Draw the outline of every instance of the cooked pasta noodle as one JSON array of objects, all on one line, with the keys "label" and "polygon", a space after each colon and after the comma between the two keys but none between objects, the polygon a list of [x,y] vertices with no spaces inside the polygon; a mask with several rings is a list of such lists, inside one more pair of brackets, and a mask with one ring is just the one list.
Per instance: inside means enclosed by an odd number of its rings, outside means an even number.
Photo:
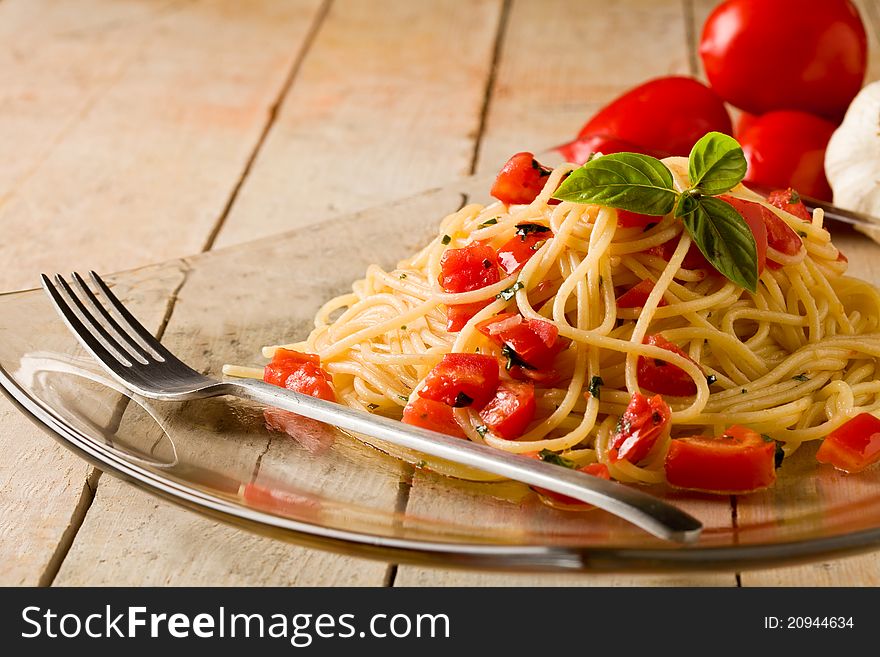
[{"label": "cooked pasta noodle", "polygon": [[[555,168],[538,197],[530,205],[470,204],[444,218],[432,243],[388,272],[373,264],[349,292],[327,302],[318,312],[310,336],[284,347],[318,354],[324,368],[332,375],[338,400],[350,406],[398,418],[430,370],[448,353],[497,353],[497,346],[475,328],[478,323],[504,311],[551,322],[570,343],[555,359],[561,383],[537,389],[537,416],[520,438],[509,441],[483,429],[476,409],[456,408],[455,417],[469,439],[517,454],[548,450],[561,453],[579,465],[602,462],[616,480],[655,483],[664,480],[663,459],[672,436],[719,433],[732,424],[744,424],[781,442],[788,456],[804,442],[821,438],[858,412],[880,410],[880,292],[871,284],[845,276],[846,262],[834,246],[818,209],[809,223],[763,203],[800,234],[806,246],[793,256],[770,250],[767,257],[785,266],[764,269],[755,295],[722,277],[681,267],[692,241],[674,216],[659,217],[649,228],[619,228],[615,209],[567,202],[547,203],[561,180],[575,165]],[[608,442],[633,393],[639,390],[637,364],[639,356],[665,361],[684,370],[697,387],[695,396],[665,398],[672,410],[671,428],[638,464],[608,459]],[[444,251],[479,241],[495,248],[511,239],[522,223],[543,225],[552,231],[520,271],[484,288],[457,294],[444,292],[437,283]],[[446,305],[492,300],[456,333],[446,332]],[[618,308],[616,296],[646,278],[655,283],[642,308]],[[661,333],[693,360],[644,342],[646,335]],[[686,161],[672,157],[665,162],[674,175],[678,189],[686,188]],[[673,239],[679,240],[668,261],[645,251]],[[745,200],[765,202],[740,185],[729,194]],[[260,371],[226,366],[228,375],[260,376]],[[599,395],[586,392],[601,377]],[[270,358],[277,347],[269,346],[262,353]]]}]

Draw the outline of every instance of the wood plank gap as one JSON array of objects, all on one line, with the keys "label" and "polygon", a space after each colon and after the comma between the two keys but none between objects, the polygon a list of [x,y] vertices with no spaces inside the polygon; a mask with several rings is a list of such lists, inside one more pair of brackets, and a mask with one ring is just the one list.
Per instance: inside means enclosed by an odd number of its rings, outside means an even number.
[{"label": "wood plank gap", "polygon": [[682,0],[688,56],[688,63],[691,75],[699,78],[700,68],[700,63],[698,53],[698,38],[696,20],[693,0]]},{"label": "wood plank gap", "polygon": [[[867,15],[867,21],[876,38],[880,41],[880,11],[876,2],[867,2],[862,5],[862,7]],[[867,84],[871,80],[866,80]]]},{"label": "wood plank gap", "polygon": [[51,557],[48,562],[45,570],[37,582],[37,587],[51,587],[64,561],[67,556],[93,502],[102,472],[93,466],[86,478],[79,498],[71,514],[69,525],[64,531]]},{"label": "wood plank gap", "polygon": [[230,213],[232,208],[238,197],[244,183],[248,177],[257,158],[272,128],[276,121],[280,110],[306,58],[329,12],[333,0],[324,0],[310,28],[277,96],[269,109],[267,120],[238,180],[235,184],[220,216],[215,223],[202,249],[202,253],[211,250]]},{"label": "wood plank gap", "polygon": [[[398,517],[394,524],[399,526],[401,524],[400,520],[404,515],[408,505],[413,483],[413,478],[415,474],[415,467],[408,463],[404,463],[401,474],[401,478],[398,483],[398,488],[395,506],[395,513]],[[398,564],[394,563],[389,563],[385,579],[383,583],[383,587],[393,587],[397,576],[398,568]]]},{"label": "wood plank gap", "polygon": [[505,36],[508,26],[512,0],[504,0],[499,17],[497,30],[483,101],[481,108],[479,122],[474,144],[474,149],[469,171],[471,175],[476,173],[481,150],[481,146],[487,122],[491,101],[495,87],[498,67]]}]

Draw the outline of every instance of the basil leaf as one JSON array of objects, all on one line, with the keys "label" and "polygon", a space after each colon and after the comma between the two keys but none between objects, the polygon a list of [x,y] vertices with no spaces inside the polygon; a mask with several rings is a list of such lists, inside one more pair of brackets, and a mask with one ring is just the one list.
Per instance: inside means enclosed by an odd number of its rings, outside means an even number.
[{"label": "basil leaf", "polygon": [[747,164],[741,147],[733,138],[718,132],[710,132],[700,139],[691,150],[689,158],[689,175],[692,189],[697,193],[709,195],[717,195],[728,191],[740,182],[746,174]]},{"label": "basil leaf", "polygon": [[615,153],[593,159],[571,173],[552,196],[556,199],[581,203],[591,203],[653,216],[664,216],[673,210],[678,195],[675,190],[672,174],[664,164],[655,158],[634,153]]},{"label": "basil leaf", "polygon": [[758,278],[756,244],[753,234],[743,218],[730,204],[712,197],[704,197],[699,200],[694,211],[681,217],[686,229],[699,249],[713,267],[730,280],[755,294]]}]

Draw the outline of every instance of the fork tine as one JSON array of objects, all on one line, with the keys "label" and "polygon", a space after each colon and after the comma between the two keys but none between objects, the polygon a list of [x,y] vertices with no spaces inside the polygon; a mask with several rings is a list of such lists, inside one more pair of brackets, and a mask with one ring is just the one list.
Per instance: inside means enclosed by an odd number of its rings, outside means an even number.
[{"label": "fork tine", "polygon": [[125,332],[133,338],[137,340],[141,347],[152,353],[154,357],[161,361],[176,361],[180,360],[164,347],[130,312],[115,295],[95,271],[89,271],[92,280],[98,287],[104,297],[122,321],[123,325],[129,327]]},{"label": "fork tine", "polygon": [[127,353],[123,346],[118,343],[89,311],[69,285],[60,274],[55,274],[55,281],[56,289],[60,288],[59,292],[68,302],[68,306],[72,302],[74,307],[70,307],[73,312],[79,311],[78,318],[86,329],[120,362],[129,367],[133,365],[133,359]]},{"label": "fork tine", "polygon": [[52,282],[44,273],[40,275],[43,287],[61,317],[86,350],[90,353],[100,362],[113,371],[119,373],[123,369],[127,368],[131,364],[121,360],[101,343],[82,322],[65,299]]},{"label": "fork tine", "polygon": [[116,339],[129,353],[143,364],[148,364],[151,354],[143,348],[121,327],[88,286],[85,281],[77,272],[73,272],[72,276],[77,286],[86,298],[86,300],[91,307],[92,311],[100,314],[112,330]]}]

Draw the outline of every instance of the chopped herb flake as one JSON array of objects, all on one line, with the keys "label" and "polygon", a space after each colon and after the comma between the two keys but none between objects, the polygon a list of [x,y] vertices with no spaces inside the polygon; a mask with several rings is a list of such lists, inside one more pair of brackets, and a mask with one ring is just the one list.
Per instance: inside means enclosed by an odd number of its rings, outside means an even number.
[{"label": "chopped herb flake", "polygon": [[378,406],[380,405],[373,403],[369,403],[368,405],[367,403],[367,408],[372,411],[380,407]]},{"label": "chopped herb flake", "polygon": [[742,390],[741,388],[741,394],[745,395],[746,393],[747,395],[747,391],[744,387]]},{"label": "chopped herb flake", "polygon": [[717,377],[714,375],[709,375],[706,377],[707,385],[712,385],[717,382]]},{"label": "chopped herb flake", "polygon": [[798,231],[798,235],[803,238],[807,238],[808,237],[808,233],[804,231]]},{"label": "chopped herb flake", "polygon": [[463,392],[459,392],[456,396],[454,402],[453,407],[460,408],[468,406],[472,404],[474,400],[469,396]]},{"label": "chopped herb flake", "polygon": [[793,203],[791,204],[797,203],[801,201],[801,198],[797,191],[793,190],[790,190],[790,194],[789,203]]},{"label": "chopped herb flake", "polygon": [[506,289],[501,291],[496,297],[507,301],[511,300],[515,295],[517,291],[524,288],[524,284],[518,280],[515,284]]},{"label": "chopped herb flake", "polygon": [[399,276],[400,279],[405,279],[407,278],[407,274],[405,273],[400,273]]},{"label": "chopped herb flake", "polygon": [[792,379],[800,382],[804,382],[809,381],[809,377],[806,374],[802,373],[792,377]]},{"label": "chopped herb flake", "polygon": [[551,231],[548,227],[539,224],[525,223],[516,225],[516,235],[520,236],[522,240],[525,240],[526,236],[532,233],[542,233]]},{"label": "chopped herb flake", "polygon": [[605,384],[601,376],[593,376],[591,379],[588,390],[590,395],[596,399],[600,399],[601,386]]},{"label": "chopped herb flake", "polygon": [[410,399],[406,396],[402,395],[398,395],[398,398],[405,402],[408,402],[409,400]]},{"label": "chopped herb flake", "polygon": [[407,330],[407,325],[402,325],[400,328],[400,330]]},{"label": "chopped herb flake", "polygon": [[490,219],[480,224],[479,224],[478,228],[483,228],[488,226],[497,224],[499,222],[498,221],[497,217],[494,217]]},{"label": "chopped herb flake", "polygon": [[777,441],[776,442],[774,458],[774,465],[777,470],[780,467],[785,457],[785,454],[781,442]]},{"label": "chopped herb flake", "polygon": [[451,237],[448,235],[444,235],[441,239],[441,243],[444,245],[448,245],[451,241]]},{"label": "chopped herb flake", "polygon": [[475,430],[481,437],[485,437],[485,436],[488,431],[488,427],[484,425],[477,425],[476,427],[475,425]]},{"label": "chopped herb flake", "polygon": [[542,461],[562,466],[568,468],[573,469],[577,466],[575,462],[547,449],[544,449],[539,452],[539,457]]},{"label": "chopped herb flake", "polygon": [[658,225],[657,222],[650,222],[644,227],[643,232],[646,232],[650,230]]},{"label": "chopped herb flake", "polygon": [[507,359],[505,368],[508,372],[512,367],[517,366],[527,369],[535,369],[520,358],[516,351],[507,344],[503,344],[501,351],[501,355]]}]

